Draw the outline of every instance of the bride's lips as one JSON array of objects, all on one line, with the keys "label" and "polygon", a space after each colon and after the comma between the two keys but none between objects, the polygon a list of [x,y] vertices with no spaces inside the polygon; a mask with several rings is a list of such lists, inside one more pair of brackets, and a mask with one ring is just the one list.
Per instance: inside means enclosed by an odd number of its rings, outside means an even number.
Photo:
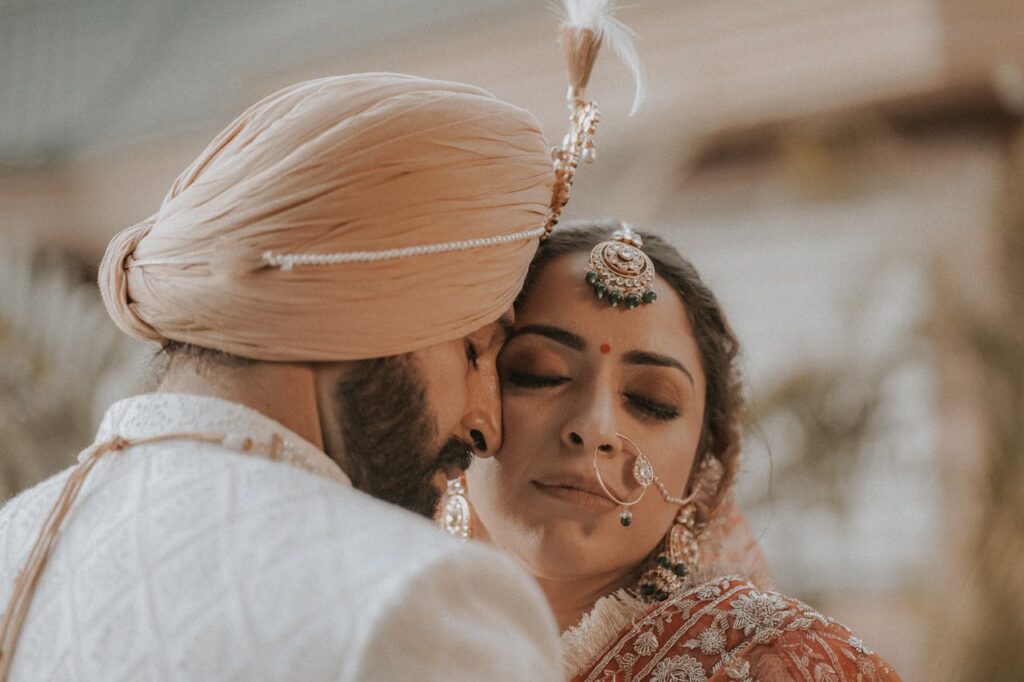
[{"label": "bride's lips", "polygon": [[530,481],[534,488],[546,495],[582,507],[599,511],[610,511],[615,509],[619,506],[601,492],[599,486],[592,480],[574,476],[553,476]]}]

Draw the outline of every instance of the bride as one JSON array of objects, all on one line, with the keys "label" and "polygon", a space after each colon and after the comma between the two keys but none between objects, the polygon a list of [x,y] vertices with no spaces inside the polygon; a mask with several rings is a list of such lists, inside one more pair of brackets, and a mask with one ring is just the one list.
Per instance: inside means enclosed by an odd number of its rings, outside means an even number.
[{"label": "bride", "polygon": [[498,360],[503,392],[504,446],[495,457],[477,460],[464,480],[450,484],[446,505],[446,527],[507,549],[531,571],[544,591],[560,625],[568,676],[575,680],[899,680],[893,669],[844,627],[799,601],[765,589],[767,576],[755,542],[729,498],[740,455],[741,386],[737,364],[738,343],[716,299],[689,262],[657,237],[640,236],[620,224],[558,231],[539,248],[516,308],[516,328]]}]

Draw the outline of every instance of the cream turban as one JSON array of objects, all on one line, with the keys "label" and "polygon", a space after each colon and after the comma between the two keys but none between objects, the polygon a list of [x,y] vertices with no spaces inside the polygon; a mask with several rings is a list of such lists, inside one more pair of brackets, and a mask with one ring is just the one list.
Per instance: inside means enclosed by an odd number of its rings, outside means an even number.
[{"label": "cream turban", "polygon": [[[155,216],[120,233],[111,241],[101,266],[99,284],[109,314],[124,332],[145,340],[171,339],[261,360],[284,361],[334,361],[373,358],[408,352],[461,336],[498,318],[517,296],[538,240],[520,234],[543,226],[554,181],[548,147],[533,115],[472,86],[391,74],[364,74],[320,79],[291,86],[257,103],[222,132],[176,180]],[[468,240],[486,240],[473,248],[384,259],[331,260],[325,256],[444,244]],[[308,253],[311,263],[282,268],[273,257]]]}]

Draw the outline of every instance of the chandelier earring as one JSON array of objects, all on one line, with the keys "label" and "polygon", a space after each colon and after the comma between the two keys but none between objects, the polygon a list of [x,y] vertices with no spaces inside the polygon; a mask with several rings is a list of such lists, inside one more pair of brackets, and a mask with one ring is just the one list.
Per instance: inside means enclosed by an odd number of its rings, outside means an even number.
[{"label": "chandelier earring", "polygon": [[[639,594],[649,601],[664,601],[687,585],[687,579],[699,569],[701,562],[701,554],[698,539],[706,523],[698,520],[699,513],[706,513],[706,502],[715,497],[725,469],[719,460],[711,454],[706,454],[695,476],[695,482],[691,494],[685,498],[672,498],[680,507],[672,526],[662,542],[658,551],[647,564],[638,581]],[[667,501],[670,497],[665,489],[661,492]]]},{"label": "chandelier earring", "polygon": [[642,573],[638,582],[639,594],[648,601],[663,601],[681,589],[686,583],[687,577],[693,573],[699,564],[699,556],[698,533],[696,527],[696,506],[692,500],[680,507],[668,535],[663,541],[659,551],[648,564]]},{"label": "chandelier earring", "polygon": [[442,497],[436,521],[441,528],[451,535],[463,540],[468,540],[471,536],[472,521],[470,507],[467,497],[467,488],[464,474],[447,482],[446,491]]}]

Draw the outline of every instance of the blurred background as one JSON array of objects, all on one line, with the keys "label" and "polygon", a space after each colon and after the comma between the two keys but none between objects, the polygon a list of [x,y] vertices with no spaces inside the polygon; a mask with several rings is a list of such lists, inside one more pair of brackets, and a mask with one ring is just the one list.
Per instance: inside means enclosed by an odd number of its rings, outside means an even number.
[{"label": "blurred background", "polygon": [[[723,300],[743,343],[751,406],[739,494],[784,591],[814,604],[856,630],[910,680],[1024,680],[1024,109],[1024,4],[1018,0],[633,0],[619,16],[634,29],[649,79],[649,100],[635,117],[627,117],[633,90],[625,70],[610,54],[599,60],[590,93],[602,107],[597,163],[582,169],[566,218],[615,216],[666,236],[691,258]],[[152,382],[154,351],[123,338],[105,317],[93,281],[105,244],[114,232],[153,213],[172,180],[222,127],[255,100],[295,80],[355,71],[397,71],[475,83],[536,113],[552,142],[563,136],[565,79],[553,5],[541,0],[219,0],[0,0],[0,493],[5,498],[74,461],[109,403]]]}]

